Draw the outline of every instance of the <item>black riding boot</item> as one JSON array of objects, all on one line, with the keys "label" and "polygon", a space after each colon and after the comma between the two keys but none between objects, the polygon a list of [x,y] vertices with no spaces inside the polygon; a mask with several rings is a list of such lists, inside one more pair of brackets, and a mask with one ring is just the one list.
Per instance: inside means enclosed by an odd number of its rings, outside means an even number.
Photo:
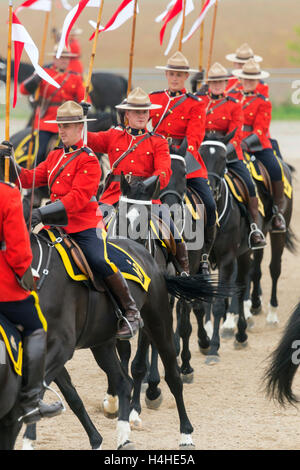
[{"label": "black riding boot", "polygon": [[215,240],[217,230],[216,225],[206,227],[205,232],[205,239],[203,252],[199,268],[199,273],[209,275],[210,273],[210,269],[209,256]]},{"label": "black riding boot", "polygon": [[59,415],[64,409],[61,402],[56,402],[50,405],[49,405],[42,401],[40,397],[44,388],[43,384],[46,352],[47,333],[42,329],[38,329],[24,339],[23,346],[23,382],[20,397],[20,406],[22,410],[22,417],[18,418],[27,424],[34,423],[45,417],[49,418]]},{"label": "black riding boot", "polygon": [[131,295],[126,281],[120,271],[118,271],[112,275],[105,278],[105,281],[107,285],[116,299],[118,300],[123,311],[124,317],[124,321],[122,326],[117,332],[116,337],[119,339],[128,340],[132,338],[136,333],[140,327],[143,327],[143,321],[140,315],[140,313],[136,305],[135,301]]},{"label": "black riding boot", "polygon": [[250,197],[248,208],[251,218],[250,227],[249,242],[249,246],[252,250],[265,248],[266,242],[265,238],[263,234],[257,225],[258,217],[258,197]]},{"label": "black riding boot", "polygon": [[282,233],[286,232],[286,223],[283,215],[284,195],[284,185],[283,181],[272,181],[273,199],[273,207],[272,228],[272,233]]}]

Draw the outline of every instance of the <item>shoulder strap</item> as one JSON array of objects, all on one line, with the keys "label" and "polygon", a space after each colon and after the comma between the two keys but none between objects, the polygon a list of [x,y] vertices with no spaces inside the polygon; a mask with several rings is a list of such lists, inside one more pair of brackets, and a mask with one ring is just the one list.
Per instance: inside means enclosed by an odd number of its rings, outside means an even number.
[{"label": "shoulder strap", "polygon": [[51,189],[54,183],[57,178],[71,161],[72,161],[78,156],[82,153],[83,149],[82,148],[78,150],[59,168],[59,169],[55,174],[52,179],[51,183],[49,185],[49,189],[51,192]]},{"label": "shoulder strap", "polygon": [[243,110],[245,109],[251,104],[258,98],[260,97],[257,95],[255,95],[251,100],[244,104],[242,108]]},{"label": "shoulder strap", "polygon": [[209,115],[210,114],[216,109],[227,102],[228,100],[227,96],[226,98],[225,98],[218,103],[207,111],[206,115]]},{"label": "shoulder strap", "polygon": [[134,150],[144,141],[153,135],[153,133],[152,132],[148,132],[142,139],[137,142],[130,148],[125,152],[116,160],[112,166],[111,171],[112,171],[118,166],[120,162]]}]

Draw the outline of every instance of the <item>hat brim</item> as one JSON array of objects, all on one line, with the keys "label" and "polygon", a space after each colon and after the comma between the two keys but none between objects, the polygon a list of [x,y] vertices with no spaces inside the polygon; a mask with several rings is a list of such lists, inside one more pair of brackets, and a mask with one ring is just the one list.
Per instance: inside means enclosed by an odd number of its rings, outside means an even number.
[{"label": "hat brim", "polygon": [[212,81],[227,81],[232,78],[235,78],[231,75],[227,75],[229,76],[224,76],[209,78],[208,76],[206,79],[207,82]]},{"label": "hat brim", "polygon": [[257,62],[262,62],[263,60],[263,58],[261,56],[255,55],[246,59],[242,59],[237,57],[235,53],[230,53],[232,54],[228,54],[225,56],[228,61],[238,63],[243,63],[243,64],[249,60],[250,59],[254,59],[256,63]]},{"label": "hat brim", "polygon": [[186,69],[179,68],[171,67],[173,68],[166,66],[156,66],[155,68],[157,69],[170,71],[185,72],[189,73],[192,72],[198,73],[200,71],[196,69],[190,69],[192,68]]},{"label": "hat brim", "polygon": [[58,120],[60,121],[55,120],[43,121],[46,123],[66,124],[69,123],[83,123],[89,121],[97,121],[97,119],[95,118],[83,118],[85,119],[75,120],[77,121],[71,120],[67,120],[69,119],[63,120]]},{"label": "hat brim", "polygon": [[[78,54],[72,53],[62,53],[60,56],[60,58],[71,58],[69,59],[73,58],[78,57]],[[51,56],[56,57],[57,52],[50,52],[52,53],[47,53],[48,56]]]},{"label": "hat brim", "polygon": [[270,76],[270,73],[265,71],[262,71],[258,74],[248,74],[244,73],[242,69],[236,69],[232,71],[232,75],[236,76],[235,77],[253,80],[258,79],[262,79],[266,78]]},{"label": "hat brim", "polygon": [[161,105],[154,104],[150,103],[152,104],[148,106],[147,105],[143,106],[136,106],[129,104],[123,103],[125,104],[120,104],[115,106],[116,109],[127,110],[149,110],[158,109],[162,107]]}]

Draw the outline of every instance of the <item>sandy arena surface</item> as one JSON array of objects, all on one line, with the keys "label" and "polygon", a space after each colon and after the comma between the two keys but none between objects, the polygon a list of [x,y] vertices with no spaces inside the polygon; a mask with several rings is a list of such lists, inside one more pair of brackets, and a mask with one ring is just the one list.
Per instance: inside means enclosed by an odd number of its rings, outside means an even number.
[{"label": "sandy arena surface", "polygon": [[[283,328],[293,308],[300,298],[299,285],[300,270],[299,263],[299,252],[295,255],[285,251],[282,266],[282,273],[278,288],[280,324],[277,328],[266,327],[266,314],[270,293],[270,279],[268,271],[268,265],[270,258],[268,246],[265,251],[263,270],[264,313],[255,318],[255,327],[249,334],[249,345],[247,349],[237,352],[233,346],[233,340],[222,340],[220,351],[221,362],[214,366],[204,365],[205,357],[198,352],[195,330],[191,338],[192,365],[195,371],[193,384],[184,385],[184,395],[187,411],[194,428],[193,439],[197,449],[274,449],[300,449],[299,411],[292,407],[281,409],[272,402],[267,401],[261,390],[261,377],[267,363],[266,358],[276,345],[282,333]],[[77,351],[67,367],[90,416],[103,438],[103,450],[116,449],[116,421],[107,420],[100,411],[100,406],[106,390],[106,379],[104,373],[98,368],[89,350]],[[141,416],[143,423],[142,430],[132,432],[131,438],[137,449],[177,449],[179,442],[179,422],[174,400],[163,378],[163,370],[160,366],[164,400],[159,410],[155,411],[147,409],[143,399],[143,407]],[[38,425],[38,439],[36,450],[85,450],[90,448],[88,438],[76,417],[68,408],[65,413],[49,422],[45,421]],[[291,225],[295,233],[300,233],[300,123],[277,123],[272,124],[272,135],[276,136],[280,142],[285,159],[297,168],[294,182],[294,211]],[[300,391],[300,373],[294,381],[294,389]],[[21,448],[21,437],[17,442],[17,449]],[[193,326],[195,321],[192,315]]]}]

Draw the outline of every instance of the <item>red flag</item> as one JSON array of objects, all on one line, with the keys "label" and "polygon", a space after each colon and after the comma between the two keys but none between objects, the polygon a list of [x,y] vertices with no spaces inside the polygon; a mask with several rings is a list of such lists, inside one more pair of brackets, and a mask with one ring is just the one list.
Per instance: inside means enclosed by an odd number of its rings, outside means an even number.
[{"label": "red flag", "polygon": [[26,0],[26,1],[22,3],[19,7],[16,8],[15,13],[17,13],[21,10],[25,8],[28,8],[38,10],[47,11],[51,11],[51,0]]},{"label": "red flag", "polygon": [[209,9],[215,4],[216,0],[206,0],[200,13],[200,14],[197,19],[192,26],[189,32],[183,39],[183,43],[190,39],[195,32],[199,27],[204,19]]},{"label": "red flag", "polygon": [[[106,27],[101,27],[99,28],[99,32],[103,32],[107,30],[112,30],[116,29],[124,23],[130,18],[133,16],[134,12],[134,0],[123,0],[118,8],[111,18],[105,26]],[[95,35],[95,31],[90,38],[91,41]]]},{"label": "red flag", "polygon": [[183,7],[183,0],[177,0],[175,4],[171,10],[169,11],[164,20],[164,24],[160,32],[160,43],[162,46],[165,31],[168,23],[176,16],[182,11]]}]

